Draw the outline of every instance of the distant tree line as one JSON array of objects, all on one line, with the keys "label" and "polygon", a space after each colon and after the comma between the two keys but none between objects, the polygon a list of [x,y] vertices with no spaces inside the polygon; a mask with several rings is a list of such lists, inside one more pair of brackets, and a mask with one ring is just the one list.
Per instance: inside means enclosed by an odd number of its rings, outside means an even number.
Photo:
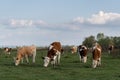
[{"label": "distant tree line", "polygon": [[84,45],[85,45],[90,48],[92,47],[93,43],[97,42],[101,45],[103,50],[107,50],[109,45],[114,45],[115,48],[118,49],[120,48],[120,37],[114,36],[116,37],[110,36],[105,36],[104,33],[98,33],[97,36],[93,36],[93,35],[90,36],[85,38],[85,40],[81,43]]}]

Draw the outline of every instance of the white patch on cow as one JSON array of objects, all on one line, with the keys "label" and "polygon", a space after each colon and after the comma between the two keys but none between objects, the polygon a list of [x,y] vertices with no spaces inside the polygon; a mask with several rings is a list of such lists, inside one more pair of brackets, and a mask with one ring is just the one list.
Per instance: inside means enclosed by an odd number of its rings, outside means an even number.
[{"label": "white patch on cow", "polygon": [[93,60],[92,65],[93,68],[96,68],[97,64],[97,60]]},{"label": "white patch on cow", "polygon": [[55,46],[50,45],[49,47],[49,51],[50,50]]},{"label": "white patch on cow", "polygon": [[49,57],[45,57],[44,62],[44,67],[47,67],[50,61],[50,58]]}]

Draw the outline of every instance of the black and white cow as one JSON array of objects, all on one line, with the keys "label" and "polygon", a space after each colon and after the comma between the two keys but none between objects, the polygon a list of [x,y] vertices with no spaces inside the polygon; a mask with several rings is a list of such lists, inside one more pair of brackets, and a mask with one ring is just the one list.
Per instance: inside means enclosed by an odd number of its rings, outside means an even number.
[{"label": "black and white cow", "polygon": [[82,45],[79,45],[78,47],[78,51],[79,57],[81,62],[86,63],[87,61],[87,54],[88,50],[86,46]]}]

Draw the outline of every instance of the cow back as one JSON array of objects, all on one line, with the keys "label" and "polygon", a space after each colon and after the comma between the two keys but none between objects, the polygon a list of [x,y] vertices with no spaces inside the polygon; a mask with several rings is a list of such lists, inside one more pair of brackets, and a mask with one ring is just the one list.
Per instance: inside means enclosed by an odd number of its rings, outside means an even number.
[{"label": "cow back", "polygon": [[52,45],[54,49],[58,50],[60,53],[62,49],[61,43],[59,42],[54,42],[50,45]]}]

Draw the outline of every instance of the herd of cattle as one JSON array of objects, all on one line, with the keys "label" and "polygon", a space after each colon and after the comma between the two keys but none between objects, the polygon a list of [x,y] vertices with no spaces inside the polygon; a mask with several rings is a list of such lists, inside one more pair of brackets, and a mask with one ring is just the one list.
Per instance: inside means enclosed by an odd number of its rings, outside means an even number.
[{"label": "herd of cattle", "polygon": [[[61,54],[63,53],[64,49],[63,50],[62,46],[60,42],[54,42],[52,43],[51,43],[48,49],[47,55],[44,57],[41,58],[44,60],[44,64],[43,65],[44,67],[48,67],[49,63],[51,63],[54,67],[57,63],[58,66],[60,63]],[[17,66],[21,63],[19,62],[23,63],[23,58],[26,58],[26,61],[29,62],[29,61],[28,57],[31,56],[32,56],[33,63],[35,63],[36,51],[36,46],[34,45],[30,45],[32,46],[24,46],[17,49],[17,54],[15,58],[14,57],[15,63],[16,67]],[[92,53],[92,68],[96,68],[96,67],[101,65],[101,54],[102,50],[101,46],[97,43],[95,43],[91,49]],[[88,49],[87,47],[83,45],[80,45],[76,47],[75,46],[71,48],[71,53],[73,54],[78,52],[79,56],[81,62],[86,63],[87,61],[87,57]],[[4,48],[5,53],[10,55],[11,54],[10,51],[11,53],[11,48],[5,47],[7,48]],[[109,53],[113,48],[113,46],[110,46],[109,49]]]}]

